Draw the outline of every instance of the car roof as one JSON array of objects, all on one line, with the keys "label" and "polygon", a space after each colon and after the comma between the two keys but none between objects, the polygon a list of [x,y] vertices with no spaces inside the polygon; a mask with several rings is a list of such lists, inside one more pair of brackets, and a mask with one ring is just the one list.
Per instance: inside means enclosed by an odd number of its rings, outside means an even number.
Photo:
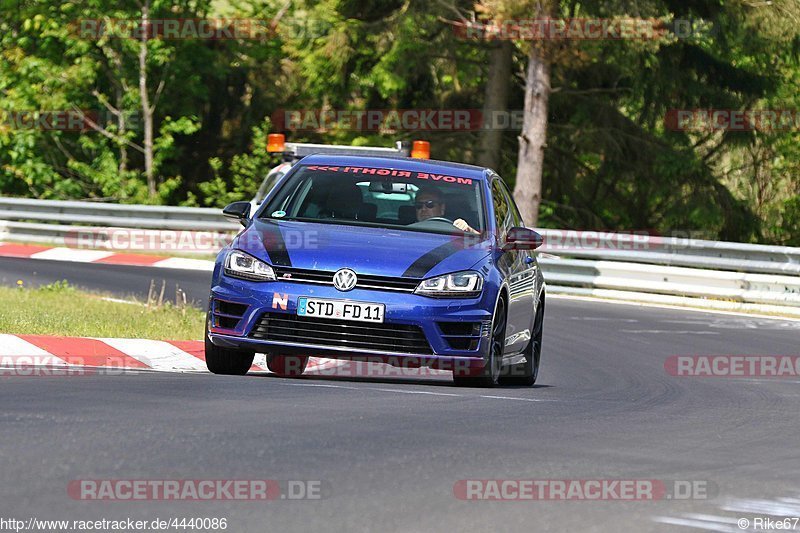
[{"label": "car roof", "polygon": [[457,177],[470,178],[480,180],[485,179],[488,170],[483,167],[453,162],[401,157],[378,157],[374,156],[368,157],[362,156],[314,154],[301,159],[298,164],[306,165],[311,164],[322,165],[371,167],[421,172],[445,174]]}]

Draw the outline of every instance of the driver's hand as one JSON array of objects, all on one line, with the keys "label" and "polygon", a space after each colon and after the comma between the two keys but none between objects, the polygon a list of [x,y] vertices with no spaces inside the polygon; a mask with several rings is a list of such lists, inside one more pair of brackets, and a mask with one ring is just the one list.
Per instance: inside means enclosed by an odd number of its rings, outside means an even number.
[{"label": "driver's hand", "polygon": [[454,221],[453,224],[455,227],[463,231],[477,234],[478,232],[474,229],[463,219],[459,218]]}]

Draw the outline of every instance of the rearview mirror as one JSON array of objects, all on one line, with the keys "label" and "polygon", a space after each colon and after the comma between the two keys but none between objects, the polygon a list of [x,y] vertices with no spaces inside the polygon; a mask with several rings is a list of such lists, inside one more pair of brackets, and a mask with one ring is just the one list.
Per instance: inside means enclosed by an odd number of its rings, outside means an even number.
[{"label": "rearview mirror", "polygon": [[513,227],[507,233],[503,247],[503,251],[514,250],[533,250],[539,247],[543,244],[543,237],[537,232],[531,229],[523,227]]},{"label": "rearview mirror", "polygon": [[387,194],[400,193],[407,193],[407,184],[387,181],[372,181],[369,185],[368,190],[371,192],[378,192]]},{"label": "rearview mirror", "polygon": [[249,218],[250,208],[250,203],[246,201],[237,201],[239,202],[234,202],[226,206],[223,210],[223,215],[227,218],[239,220],[244,226]]}]

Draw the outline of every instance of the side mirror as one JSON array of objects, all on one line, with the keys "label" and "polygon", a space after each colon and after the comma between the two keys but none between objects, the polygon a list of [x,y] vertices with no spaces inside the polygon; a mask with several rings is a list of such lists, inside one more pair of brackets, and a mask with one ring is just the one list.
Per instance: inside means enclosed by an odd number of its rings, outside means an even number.
[{"label": "side mirror", "polygon": [[227,218],[239,220],[244,226],[249,218],[250,208],[250,203],[246,201],[237,201],[239,202],[234,202],[226,206],[223,210],[223,215]]},{"label": "side mirror", "polygon": [[507,233],[503,247],[503,251],[514,250],[533,250],[539,247],[543,244],[543,237],[537,232],[531,229],[523,227],[513,227]]}]

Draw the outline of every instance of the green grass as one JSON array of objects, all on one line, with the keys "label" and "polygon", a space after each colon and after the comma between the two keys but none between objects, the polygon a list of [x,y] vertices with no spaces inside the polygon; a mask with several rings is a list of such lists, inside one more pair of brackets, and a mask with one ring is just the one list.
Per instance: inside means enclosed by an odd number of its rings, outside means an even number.
[{"label": "green grass", "polygon": [[79,291],[65,282],[59,282],[33,289],[21,286],[16,288],[0,287],[0,332],[4,333],[151,339],[158,340],[197,340],[203,338],[204,312],[191,306],[179,307],[169,303],[149,307],[139,302],[127,303],[104,300],[102,295]]}]

